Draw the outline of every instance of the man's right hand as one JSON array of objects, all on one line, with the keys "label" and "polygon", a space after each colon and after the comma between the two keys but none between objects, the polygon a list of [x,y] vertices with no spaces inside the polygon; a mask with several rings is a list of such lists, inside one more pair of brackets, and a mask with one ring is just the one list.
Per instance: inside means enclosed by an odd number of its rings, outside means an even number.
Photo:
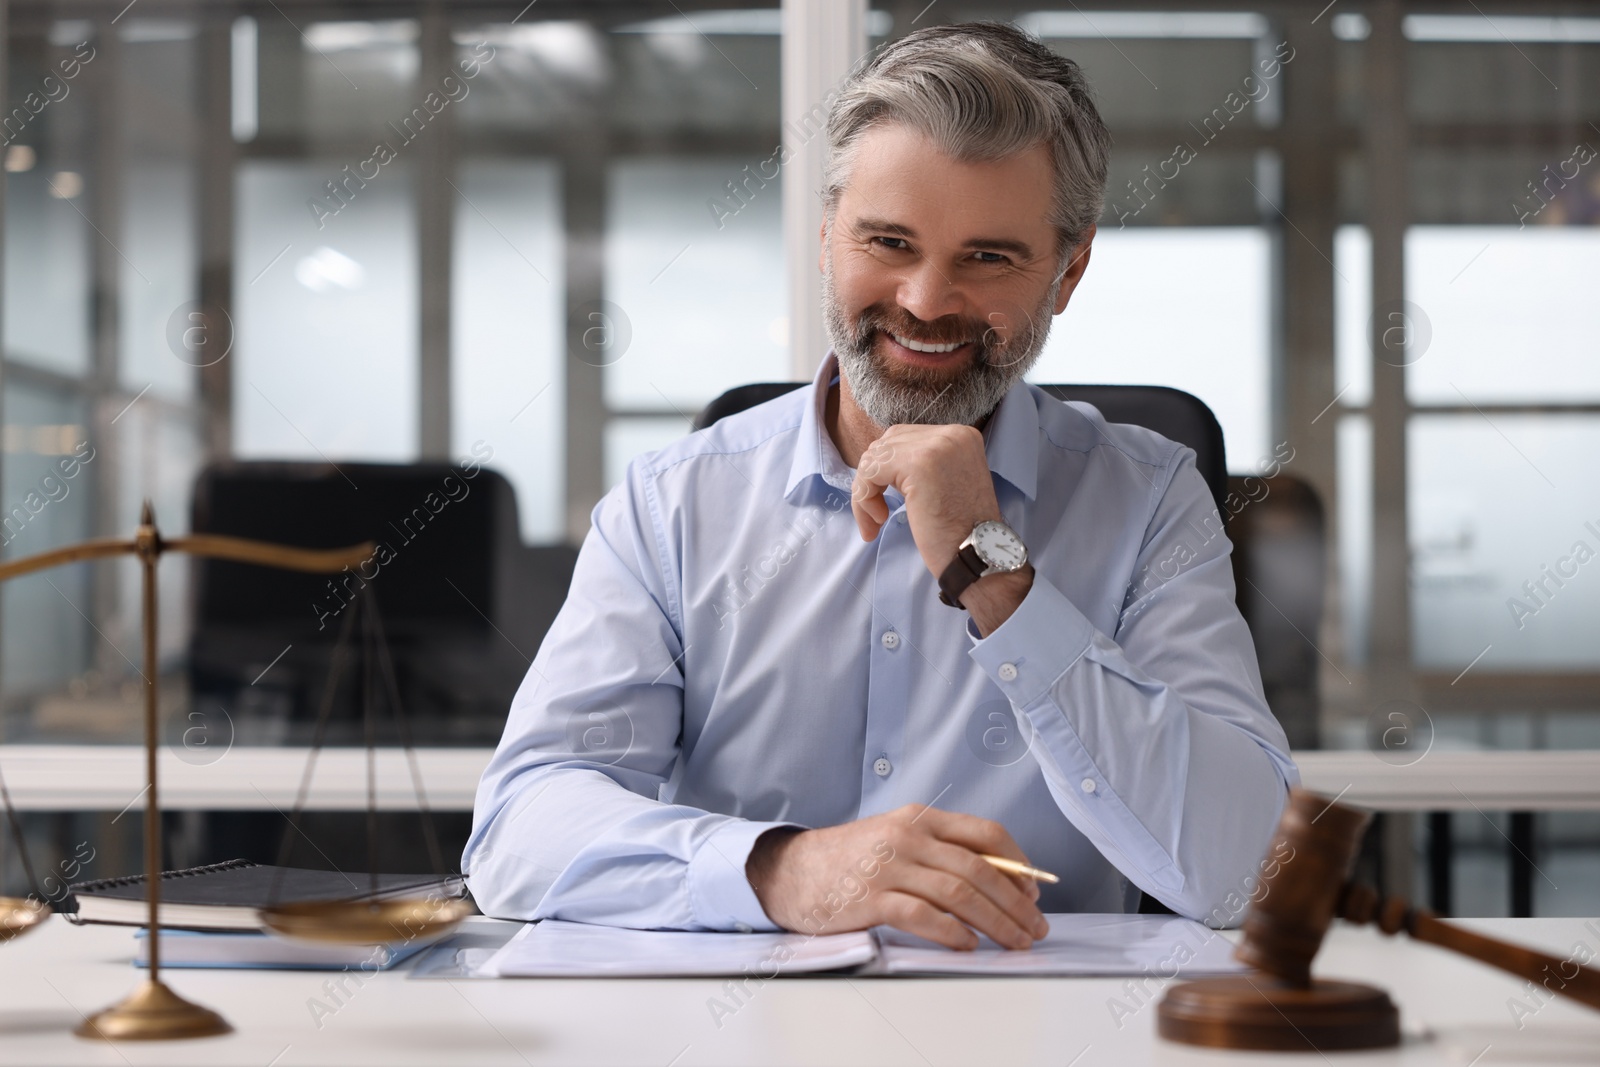
[{"label": "man's right hand", "polygon": [[985,853],[1028,863],[1027,858],[1006,830],[994,821],[919,805],[908,805],[891,812],[832,827],[801,831],[777,829],[760,836],[746,864],[746,875],[769,919],[786,930],[815,934],[862,930],[883,923],[954,949],[971,950],[979,945],[975,929],[1005,948],[1026,949],[1049,931],[1036,903],[1040,892],[1033,880],[1005,875],[980,857]]}]

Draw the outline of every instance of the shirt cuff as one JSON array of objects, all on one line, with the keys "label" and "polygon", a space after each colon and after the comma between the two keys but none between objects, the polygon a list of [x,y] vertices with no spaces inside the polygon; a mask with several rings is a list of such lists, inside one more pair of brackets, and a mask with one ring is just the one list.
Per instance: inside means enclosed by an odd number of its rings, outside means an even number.
[{"label": "shirt cuff", "polygon": [[1096,629],[1084,614],[1046,578],[1036,571],[1029,593],[1006,621],[986,638],[976,640],[969,652],[1015,707],[1025,709],[1047,693],[1058,679],[1073,667],[1089,649]]},{"label": "shirt cuff", "polygon": [[746,869],[749,854],[758,838],[769,830],[782,827],[805,828],[791,823],[730,819],[709,835],[696,851],[688,866],[687,881],[691,909],[695,923],[706,930],[739,931],[777,931],[781,929],[768,918],[748,880]]}]

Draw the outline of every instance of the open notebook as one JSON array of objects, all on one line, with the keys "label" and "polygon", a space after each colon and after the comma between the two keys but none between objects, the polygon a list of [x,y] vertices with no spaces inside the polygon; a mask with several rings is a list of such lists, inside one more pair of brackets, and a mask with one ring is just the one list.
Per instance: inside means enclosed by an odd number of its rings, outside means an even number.
[{"label": "open notebook", "polygon": [[1233,943],[1197,922],[1172,917],[1110,914],[1049,914],[1050,934],[1027,951],[1006,951],[985,938],[975,952],[956,952],[890,928],[820,936],[786,933],[739,934],[633,930],[552,920],[526,926],[482,964],[477,973],[484,977],[650,977],[748,975],[760,977],[845,970],[858,974],[909,975],[1154,975],[1162,978],[1234,972],[1245,969],[1232,958]]}]

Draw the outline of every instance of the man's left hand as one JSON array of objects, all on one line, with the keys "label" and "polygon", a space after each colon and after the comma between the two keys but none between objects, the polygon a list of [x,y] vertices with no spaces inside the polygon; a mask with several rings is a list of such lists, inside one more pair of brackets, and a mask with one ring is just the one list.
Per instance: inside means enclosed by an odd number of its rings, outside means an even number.
[{"label": "man's left hand", "polygon": [[[903,495],[910,529],[926,567],[936,580],[955,559],[961,544],[980,521],[1004,521],[994,490],[981,432],[972,426],[899,424],[889,428],[861,454],[852,491],[852,510],[863,540],[874,540],[891,513],[883,491],[891,485]],[[1032,586],[1032,567],[1026,566],[1017,572],[991,575],[970,585],[961,599],[985,636],[1008,618]]]}]

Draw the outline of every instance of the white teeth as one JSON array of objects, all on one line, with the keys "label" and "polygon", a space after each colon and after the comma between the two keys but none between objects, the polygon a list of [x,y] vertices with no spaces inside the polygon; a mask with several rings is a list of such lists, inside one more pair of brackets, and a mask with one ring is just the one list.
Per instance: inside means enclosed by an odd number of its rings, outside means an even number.
[{"label": "white teeth", "polygon": [[897,343],[913,351],[938,354],[951,352],[960,346],[962,342],[943,344],[932,344],[920,342],[897,335],[891,335]]}]

